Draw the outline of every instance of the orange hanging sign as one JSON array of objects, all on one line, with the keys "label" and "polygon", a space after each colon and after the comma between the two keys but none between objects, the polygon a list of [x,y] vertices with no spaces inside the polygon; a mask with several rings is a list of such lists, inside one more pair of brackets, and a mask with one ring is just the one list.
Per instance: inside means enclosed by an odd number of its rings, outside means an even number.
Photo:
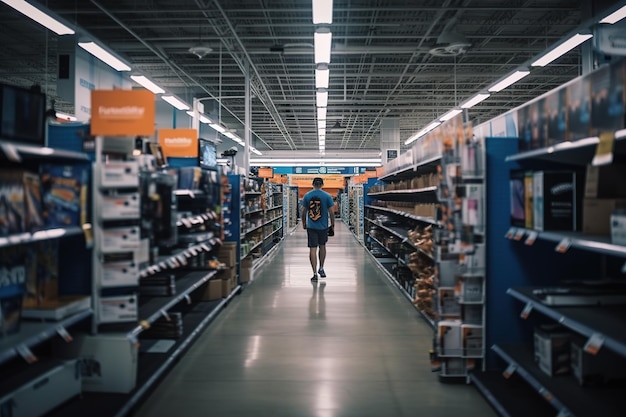
[{"label": "orange hanging sign", "polygon": [[158,140],[166,157],[182,157],[197,158],[198,154],[198,135],[196,129],[159,129],[158,134]]},{"label": "orange hanging sign", "polygon": [[92,135],[111,136],[153,136],[155,128],[155,101],[154,94],[147,90],[93,90],[91,94],[91,131]]}]

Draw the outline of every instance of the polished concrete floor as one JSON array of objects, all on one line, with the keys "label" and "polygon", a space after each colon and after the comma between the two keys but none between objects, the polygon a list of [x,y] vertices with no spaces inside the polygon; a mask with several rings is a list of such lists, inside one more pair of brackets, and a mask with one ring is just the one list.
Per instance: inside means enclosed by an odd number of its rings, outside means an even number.
[{"label": "polished concrete floor", "polygon": [[336,234],[327,245],[326,284],[312,285],[305,231],[300,227],[284,241],[273,257],[258,271],[254,281],[237,296],[207,329],[134,415],[141,417],[193,417],[198,416],[253,417],[357,417],[426,416],[489,417],[495,415],[487,403],[473,386],[462,384],[442,384],[430,369],[428,358],[433,332],[406,298],[381,274],[374,261],[341,222],[337,222]]}]

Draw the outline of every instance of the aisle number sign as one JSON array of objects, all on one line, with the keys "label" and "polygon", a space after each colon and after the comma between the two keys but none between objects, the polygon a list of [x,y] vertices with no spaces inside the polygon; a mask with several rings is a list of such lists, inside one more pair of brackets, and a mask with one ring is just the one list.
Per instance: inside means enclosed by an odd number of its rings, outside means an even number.
[{"label": "aisle number sign", "polygon": [[91,134],[98,136],[153,136],[155,129],[155,98],[152,92],[145,90],[92,90],[91,95]]},{"label": "aisle number sign", "polygon": [[158,139],[164,154],[168,157],[183,157],[196,158],[198,155],[198,135],[196,129],[159,129],[158,134]]}]

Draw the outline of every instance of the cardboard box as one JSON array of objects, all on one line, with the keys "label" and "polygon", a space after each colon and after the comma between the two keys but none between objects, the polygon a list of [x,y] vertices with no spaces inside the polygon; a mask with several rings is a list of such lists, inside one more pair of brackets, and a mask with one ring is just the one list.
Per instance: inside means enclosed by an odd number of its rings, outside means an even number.
[{"label": "cardboard box", "polygon": [[82,380],[83,391],[118,393],[127,393],[133,390],[136,384],[138,349],[137,344],[132,342],[126,334],[109,333],[96,335],[77,335],[72,342],[66,343],[62,340],[54,343],[53,349],[56,356],[64,358],[79,358],[81,362]]},{"label": "cardboard box", "polygon": [[626,185],[623,180],[626,179],[626,165],[610,164],[612,165],[597,166],[587,165],[585,181],[585,198],[601,198],[626,199]]},{"label": "cardboard box", "polygon": [[135,159],[130,161],[108,161],[102,166],[101,173],[101,181],[100,185],[104,187],[137,187],[139,184],[139,163]]},{"label": "cardboard box", "polygon": [[560,375],[569,373],[570,369],[570,343],[571,337],[570,333],[560,325],[544,325],[536,328],[534,334],[534,360],[542,371],[550,376]]},{"label": "cardboard box", "polygon": [[571,231],[576,230],[577,221],[576,192],[576,176],[575,172],[542,171],[533,173],[533,221],[535,229],[541,231]]},{"label": "cardboard box", "polygon": [[225,298],[229,296],[234,287],[234,280],[231,276],[229,278],[221,280],[222,288],[222,298]]},{"label": "cardboard box", "polygon": [[240,272],[239,283],[245,283],[253,280],[254,278],[253,261],[252,257],[247,257],[240,261]]},{"label": "cardboard box", "polygon": [[462,324],[461,327],[462,336],[463,354],[466,356],[482,356],[484,347],[483,342],[483,326],[474,324]]},{"label": "cardboard box", "polygon": [[100,250],[107,252],[117,252],[123,250],[132,250],[140,248],[140,231],[139,226],[134,225],[131,226],[107,228],[103,228],[100,235],[101,243]]},{"label": "cardboard box", "polygon": [[583,205],[583,233],[591,235],[609,236],[612,232],[611,227],[611,214],[617,209],[621,209],[626,208],[626,199],[591,199],[585,198]]},{"label": "cardboard box", "polygon": [[237,263],[236,242],[223,242],[218,251],[218,260],[223,263],[230,267],[234,267]]},{"label": "cardboard box", "polygon": [[112,287],[135,286],[139,286],[139,267],[138,263],[135,259],[135,252],[130,251],[126,252],[104,253],[101,260],[101,281],[99,284],[103,287],[108,288]]},{"label": "cardboard box", "polygon": [[461,312],[460,305],[457,301],[455,297],[455,291],[454,287],[439,287],[438,290],[439,312],[441,316],[448,317],[460,317]]},{"label": "cardboard box", "polygon": [[210,301],[220,299],[222,298],[222,279],[212,278],[207,282],[202,285],[195,293],[195,297],[201,301]]},{"label": "cardboard box", "polygon": [[112,193],[103,194],[101,200],[101,220],[108,220],[136,219],[140,218],[140,196],[138,192],[120,193],[110,192]]}]

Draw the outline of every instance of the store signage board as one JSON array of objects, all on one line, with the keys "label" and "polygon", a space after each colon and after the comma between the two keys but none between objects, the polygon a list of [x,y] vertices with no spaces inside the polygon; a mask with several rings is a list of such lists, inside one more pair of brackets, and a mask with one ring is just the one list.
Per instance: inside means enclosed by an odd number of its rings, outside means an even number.
[{"label": "store signage board", "polygon": [[196,129],[184,128],[186,129],[158,129],[158,139],[164,153],[167,157],[198,158],[198,134]]},{"label": "store signage board", "polygon": [[155,101],[154,94],[147,90],[93,90],[91,96],[91,133],[96,136],[153,136],[155,128]]},{"label": "store signage board", "polygon": [[274,167],[274,172],[278,174],[330,174],[353,175],[366,172],[367,168],[366,167],[352,166],[333,167],[327,166],[314,166],[310,167]]}]

